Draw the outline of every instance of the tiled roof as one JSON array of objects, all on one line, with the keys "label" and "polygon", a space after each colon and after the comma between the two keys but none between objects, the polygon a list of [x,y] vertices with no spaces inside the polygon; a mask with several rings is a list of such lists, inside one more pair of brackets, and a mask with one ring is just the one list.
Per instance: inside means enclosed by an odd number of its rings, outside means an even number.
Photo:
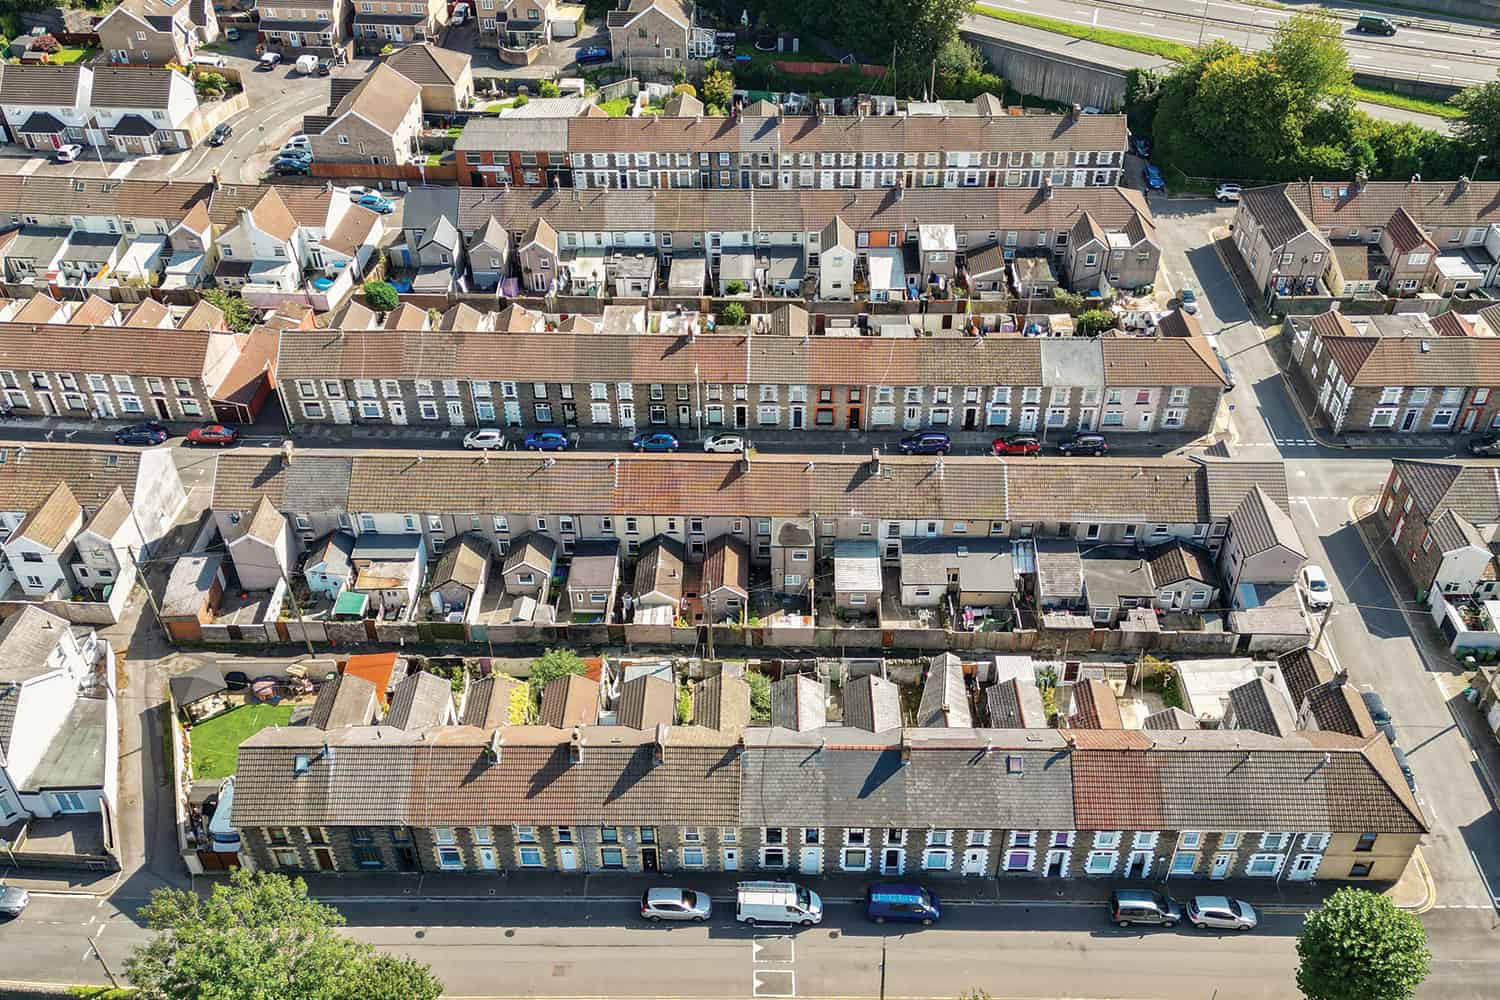
[{"label": "tiled roof", "polygon": [[1228,695],[1229,705],[1234,717],[1234,728],[1238,730],[1252,730],[1273,736],[1286,736],[1295,731],[1295,709],[1287,703],[1286,697],[1263,677],[1258,677],[1230,690]]},{"label": "tiled roof", "polygon": [[705,679],[693,688],[692,724],[732,735],[738,735],[750,722],[750,687],[741,676],[731,676],[721,672]]},{"label": "tiled roof", "polygon": [[643,730],[653,730],[659,725],[671,726],[675,717],[675,701],[676,689],[672,682],[661,677],[643,674],[625,682],[621,687],[619,699],[616,709],[616,718],[620,725]]},{"label": "tiled roof", "polygon": [[284,517],[267,497],[262,496],[255,506],[244,535],[273,546],[286,527],[286,521]]},{"label": "tiled roof", "polygon": [[9,510],[28,510],[44,501],[59,483],[66,483],[80,504],[91,507],[102,505],[118,487],[133,501],[142,454],[139,449],[120,449],[100,446],[11,442],[0,447],[0,494]]},{"label": "tiled roof", "polygon": [[683,584],[683,549],[681,544],[669,536],[661,535],[650,540],[641,548],[635,569],[633,592],[638,596],[653,593],[663,594],[675,600],[681,600]]},{"label": "tiled roof", "polygon": [[341,672],[320,688],[309,721],[311,727],[322,730],[337,730],[349,726],[368,725],[375,715],[378,693],[375,684],[364,677]]},{"label": "tiled roof", "polygon": [[1158,334],[1165,337],[1181,337],[1202,336],[1201,326],[1196,316],[1187,312],[1179,307],[1168,313],[1159,320],[1157,326]]},{"label": "tiled roof", "polygon": [[1480,461],[1452,462],[1395,459],[1393,464],[1403,483],[1410,491],[1417,507],[1432,521],[1442,510],[1451,509],[1476,525],[1500,522],[1500,463]]},{"label": "tiled roof", "polygon": [[1189,713],[1180,708],[1172,707],[1150,715],[1143,722],[1144,730],[1173,731],[1182,731],[1195,730],[1199,728],[1196,718]]},{"label": "tiled roof", "polygon": [[1124,725],[1118,701],[1113,689],[1106,682],[1090,678],[1080,680],[1071,686],[1071,708],[1068,719],[1068,726],[1077,729],[1100,730],[1122,730]]},{"label": "tiled roof", "polygon": [[[464,703],[460,724],[490,730],[512,724],[511,713],[512,695],[524,682],[504,674],[494,673],[471,684]],[[530,703],[529,692],[526,696],[526,704]]]},{"label": "tiled roof", "polygon": [[1500,221],[1500,182],[1464,182],[1457,180],[1418,181],[1373,181],[1357,184],[1341,181],[1311,181],[1284,184],[1287,195],[1317,226],[1337,228],[1358,226],[1365,228],[1388,225],[1398,209],[1406,211],[1417,224],[1427,230],[1439,226],[1468,226]]},{"label": "tiled roof", "polygon": [[701,591],[706,598],[722,588],[738,592],[743,598],[748,596],[749,551],[745,543],[732,535],[724,534],[716,537],[708,543],[705,553],[701,579]]},{"label": "tiled roof", "polygon": [[437,587],[453,581],[475,591],[486,579],[490,555],[490,543],[482,534],[466,533],[448,544],[430,572],[428,579],[428,587]]},{"label": "tiled roof", "polygon": [[333,194],[326,185],[296,185],[222,184],[213,190],[209,206],[209,218],[213,225],[226,228],[237,223],[239,208],[255,209],[264,199],[267,193],[274,192],[297,225],[321,228],[326,225]]},{"label": "tiled roof", "polygon": [[457,82],[471,63],[471,57],[465,53],[425,43],[403,47],[390,56],[384,62],[411,80],[422,85],[450,85]]},{"label": "tiled roof", "polygon": [[569,729],[574,726],[593,725],[597,720],[599,683],[581,675],[567,675],[553,680],[546,685],[541,695],[540,724],[560,729]]},{"label": "tiled roof", "polygon": [[1335,679],[1310,689],[1307,695],[1306,705],[1318,729],[1363,738],[1374,736],[1377,730],[1374,722],[1358,691],[1344,678]]},{"label": "tiled roof", "polygon": [[1428,528],[1429,534],[1435,544],[1440,546],[1439,551],[1446,553],[1470,545],[1480,549],[1487,549],[1488,544],[1474,525],[1450,509],[1445,511],[1429,523]]},{"label": "tiled roof", "polygon": [[352,112],[388,134],[394,134],[413,105],[420,99],[421,86],[386,64],[379,64],[352,90],[339,103],[332,113],[336,118]]},{"label": "tiled roof", "polygon": [[[407,661],[394,652],[359,654],[350,656],[341,667],[341,673],[366,679],[374,685],[377,699],[381,706],[385,707],[391,687],[405,678],[409,666]],[[330,544],[341,538],[352,540],[351,536],[334,533],[327,537]],[[333,551],[338,552],[338,547],[334,545]]]},{"label": "tiled roof", "polygon": [[1139,746],[1091,747],[1086,733],[1072,733],[1078,747],[1071,755],[1076,830],[1312,830],[1340,833],[1368,831],[1422,833],[1428,829],[1398,772],[1376,758],[1391,755],[1382,736],[1363,741],[1335,734],[1307,733],[1281,740],[1243,731],[1202,731],[1164,734],[1139,733]]},{"label": "tiled roof", "polygon": [[515,540],[506,555],[502,572],[507,573],[524,566],[549,574],[555,562],[556,544],[549,536],[536,533],[528,533]]},{"label": "tiled roof", "polygon": [[1206,551],[1179,541],[1174,541],[1160,546],[1148,552],[1147,560],[1150,566],[1153,583],[1159,588],[1191,580],[1215,585],[1217,579],[1212,563],[1212,556]]},{"label": "tiled roof", "polygon": [[0,104],[22,106],[72,106],[80,102],[86,67],[78,64],[64,65],[45,65],[13,64],[7,66],[0,80]]},{"label": "tiled roof", "polygon": [[129,314],[122,325],[127,328],[156,330],[172,328],[171,315],[167,307],[158,300],[148,298],[140,302]]},{"label": "tiled roof", "polygon": [[7,540],[28,540],[48,550],[57,550],[70,540],[69,529],[76,523],[81,523],[82,513],[81,507],[66,483],[58,483],[42,504],[32,509]]},{"label": "tiled roof", "polygon": [[113,539],[118,531],[129,523],[132,517],[132,509],[122,489],[117,487],[99,508],[85,526],[84,530],[106,539]]},{"label": "tiled roof", "polygon": [[1345,314],[1340,310],[1332,310],[1315,316],[1309,320],[1309,327],[1314,334],[1320,336],[1343,336],[1352,337],[1357,336],[1358,332]]},{"label": "tiled roof", "polygon": [[404,730],[412,730],[444,724],[452,710],[452,691],[449,681],[432,673],[418,672],[410,674],[395,686],[391,694],[390,707],[384,721],[385,725]]},{"label": "tiled roof", "polygon": [[969,728],[973,724],[967,688],[961,662],[955,654],[945,653],[930,658],[922,689],[916,720],[917,727]]},{"label": "tiled roof", "polygon": [[26,176],[0,176],[0,214],[44,213],[64,216],[100,214],[134,218],[159,218],[172,225],[187,216],[195,204],[208,198],[212,188],[210,183],[67,177],[58,175]]},{"label": "tiled roof", "polygon": [[1315,227],[1287,195],[1286,186],[1278,185],[1269,187],[1245,189],[1241,194],[1241,203],[1260,227],[1273,250],[1283,245],[1304,232],[1316,231]]},{"label": "tiled roof", "polygon": [[847,683],[843,689],[843,718],[845,725],[862,729],[874,733],[879,733],[900,728],[903,722],[899,688],[887,679],[874,674],[868,674]]},{"label": "tiled roof", "polygon": [[827,704],[823,684],[816,678],[807,674],[798,673],[788,675],[771,684],[770,691],[771,705],[771,725],[800,732],[823,727],[827,724]]},{"label": "tiled roof", "polygon": [[1435,251],[1436,247],[1412,218],[1404,207],[1398,207],[1392,215],[1386,225],[1385,234],[1392,244],[1393,248],[1400,254],[1425,246]]},{"label": "tiled roof", "polygon": [[[223,311],[206,299],[200,299],[177,324],[178,329],[210,332],[227,330]],[[76,314],[73,321],[82,322]]]},{"label": "tiled roof", "polygon": [[110,109],[155,109],[164,110],[168,108],[175,71],[163,67],[95,65],[93,69],[93,82],[89,103],[93,108]]},{"label": "tiled roof", "polygon": [[357,205],[350,205],[336,228],[322,240],[322,245],[348,256],[354,256],[360,247],[365,244],[380,218],[377,213]]},{"label": "tiled roof", "polygon": [[208,332],[151,328],[87,327],[64,324],[31,325],[19,323],[0,323],[0,368],[19,369],[42,368],[57,371],[106,371],[145,376],[202,378],[210,340]]},{"label": "tiled roof", "polygon": [[1214,520],[1232,517],[1245,497],[1257,488],[1281,511],[1289,515],[1290,504],[1285,465],[1279,461],[1229,461],[1199,457],[1195,459],[1203,468],[1203,479],[1208,516]]},{"label": "tiled roof", "polygon": [[1157,338],[1102,338],[1099,342],[1103,350],[1105,386],[1202,386],[1223,387],[1228,385],[1221,368],[1204,338],[1164,337]]},{"label": "tiled roof", "polygon": [[1312,689],[1333,679],[1335,670],[1325,655],[1307,646],[1280,655],[1276,661],[1290,695],[1294,712],[1300,711],[1305,696]]}]

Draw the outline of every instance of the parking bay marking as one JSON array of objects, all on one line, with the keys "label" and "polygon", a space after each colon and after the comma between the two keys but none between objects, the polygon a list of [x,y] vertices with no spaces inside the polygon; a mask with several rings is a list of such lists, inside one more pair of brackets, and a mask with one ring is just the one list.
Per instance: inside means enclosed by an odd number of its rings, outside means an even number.
[{"label": "parking bay marking", "polygon": [[754,970],[752,974],[752,993],[754,997],[795,997],[795,978],[793,970]]},{"label": "parking bay marking", "polygon": [[752,961],[756,964],[794,964],[794,938],[790,935],[756,935],[752,941]]}]

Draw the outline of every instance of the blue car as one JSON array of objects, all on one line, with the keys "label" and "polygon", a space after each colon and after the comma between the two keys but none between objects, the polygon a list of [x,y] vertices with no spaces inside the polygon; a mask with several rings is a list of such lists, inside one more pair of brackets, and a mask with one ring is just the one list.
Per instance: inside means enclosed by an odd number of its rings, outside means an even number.
[{"label": "blue car", "polygon": [[580,64],[601,63],[609,61],[611,57],[609,49],[597,46],[591,46],[580,49],[576,57],[576,63]]},{"label": "blue car", "polygon": [[670,432],[662,431],[652,431],[639,434],[632,440],[631,446],[634,450],[645,452],[677,452],[680,448],[680,443],[677,437]]},{"label": "blue car", "polygon": [[927,454],[946,455],[951,449],[951,440],[946,432],[935,431],[922,431],[903,437],[898,444],[898,449],[902,454],[913,455],[923,455]]},{"label": "blue car", "polygon": [[156,445],[165,442],[169,435],[165,426],[155,422],[148,422],[123,428],[115,432],[114,439],[117,444],[126,445]]},{"label": "blue car", "polygon": [[529,433],[524,438],[523,447],[529,450],[540,451],[560,451],[569,449],[572,445],[569,439],[563,432],[556,430],[541,430]]},{"label": "blue car", "polygon": [[901,883],[874,883],[868,887],[866,897],[866,917],[879,925],[888,921],[909,922],[930,925],[941,918],[940,901],[936,895],[917,885]]},{"label": "blue car", "polygon": [[371,191],[360,198],[355,204],[382,215],[394,213],[394,204],[389,200]]},{"label": "blue car", "polygon": [[1156,165],[1148,163],[1145,168],[1145,176],[1147,185],[1150,190],[1159,191],[1165,191],[1165,186],[1164,179],[1160,170]]}]

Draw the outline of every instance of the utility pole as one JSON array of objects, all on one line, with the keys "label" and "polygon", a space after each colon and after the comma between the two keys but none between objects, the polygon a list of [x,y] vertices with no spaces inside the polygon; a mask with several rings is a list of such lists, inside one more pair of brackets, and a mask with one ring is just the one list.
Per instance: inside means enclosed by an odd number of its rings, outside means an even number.
[{"label": "utility pole", "polygon": [[278,570],[296,619],[301,629],[309,657],[314,658],[316,654],[301,611],[300,604],[297,599],[291,582],[286,572],[278,563]]},{"label": "utility pole", "polygon": [[1324,632],[1333,610],[1333,603],[1331,602],[1324,610],[1319,622],[1316,637],[1312,645],[1312,649],[1316,650],[1321,644]]},{"label": "utility pole", "polygon": [[167,630],[162,618],[162,612],[148,581],[134,545],[126,545],[127,552],[136,571],[137,580],[145,592],[155,615],[159,629],[166,635]]}]

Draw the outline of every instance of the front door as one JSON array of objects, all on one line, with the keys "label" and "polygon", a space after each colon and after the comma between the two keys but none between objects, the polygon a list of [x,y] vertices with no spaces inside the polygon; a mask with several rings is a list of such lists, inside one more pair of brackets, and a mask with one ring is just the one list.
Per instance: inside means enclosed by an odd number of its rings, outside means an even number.
[{"label": "front door", "polygon": [[792,407],[790,411],[790,421],[792,429],[802,429],[804,426],[804,409],[801,407]]},{"label": "front door", "polygon": [[483,870],[495,870],[498,868],[496,850],[492,847],[480,847],[478,850],[478,856],[480,861],[480,865]]},{"label": "front door", "polygon": [[1130,856],[1125,874],[1125,878],[1144,878],[1148,876],[1153,855],[1151,851],[1133,851]]},{"label": "front door", "polygon": [[399,870],[408,872],[417,870],[418,864],[415,849],[409,846],[402,846],[397,848],[396,853],[398,868]]},{"label": "front door", "polygon": [[965,850],[962,864],[961,873],[967,876],[984,876],[987,863],[987,849],[983,847],[970,847]]},{"label": "front door", "polygon": [[1219,853],[1214,856],[1212,868],[1210,874],[1210,879],[1221,879],[1226,878],[1233,863],[1234,855],[1230,853]]},{"label": "front door", "polygon": [[163,420],[171,419],[165,398],[153,397],[153,402],[157,412],[158,417]]},{"label": "front door", "polygon": [[619,405],[619,416],[620,424],[623,429],[633,429],[635,426],[635,416],[633,403],[621,402]]},{"label": "front door", "polygon": [[963,414],[962,429],[968,431],[976,430],[978,425],[978,411],[977,407],[966,407]]},{"label": "front door", "polygon": [[903,428],[907,430],[915,430],[921,426],[921,408],[918,406],[906,406],[904,410],[903,423]]},{"label": "front door", "polygon": [[578,867],[578,860],[576,847],[558,847],[558,858],[560,869],[566,872],[576,871]]},{"label": "front door", "polygon": [[464,412],[461,400],[448,400],[446,403],[447,415],[451,425],[458,426],[464,424]]},{"label": "front door", "polygon": [[1046,867],[1044,871],[1045,877],[1052,878],[1062,877],[1066,875],[1068,866],[1069,854],[1068,850],[1052,850],[1048,852]]},{"label": "front door", "polygon": [[1475,425],[1479,410],[1475,409],[1471,409],[1466,412],[1462,422],[1461,431],[1466,433],[1472,431]]},{"label": "front door", "polygon": [[1319,864],[1320,855],[1312,854],[1303,854],[1296,857],[1290,870],[1285,877],[1290,881],[1301,881],[1313,879]]},{"label": "front door", "polygon": [[643,871],[650,872],[655,872],[659,870],[658,850],[654,847],[642,848],[641,854]]},{"label": "front door", "polygon": [[334,863],[330,848],[324,847],[316,847],[313,851],[317,868],[321,871],[330,871],[334,870]]},{"label": "front door", "polygon": [[392,400],[389,404],[389,411],[391,422],[397,425],[405,425],[407,420],[404,402],[397,400]]},{"label": "front door", "polygon": [[1416,409],[1408,409],[1405,414],[1400,429],[1403,431],[1409,431],[1413,429],[1416,424],[1420,411]]},{"label": "front door", "polygon": [[888,848],[883,852],[881,867],[881,874],[900,874],[903,868],[902,850],[894,848]]},{"label": "front door", "polygon": [[819,874],[821,867],[822,853],[820,847],[803,847],[801,851],[799,869],[800,873],[806,875],[814,875]]},{"label": "front door", "polygon": [[846,429],[853,430],[857,430],[861,428],[862,418],[861,408],[857,406],[850,406],[847,412]]},{"label": "front door", "polygon": [[1151,429],[1152,421],[1154,415],[1153,411],[1148,411],[1141,412],[1140,419],[1139,430],[1143,431],[1147,431]]},{"label": "front door", "polygon": [[742,405],[736,405],[734,413],[734,426],[739,429],[744,429],[747,425],[747,407]]},{"label": "front door", "polygon": [[48,416],[56,416],[58,411],[52,396],[48,393],[42,393],[37,395],[41,403],[44,414]]},{"label": "front door", "polygon": [[1078,426],[1079,431],[1090,431],[1094,430],[1095,411],[1091,409],[1084,409],[1080,411]]},{"label": "front door", "polygon": [[1034,409],[1025,409],[1021,412],[1019,424],[1019,431],[1024,433],[1036,431],[1038,416],[1038,411]]},{"label": "front door", "polygon": [[725,871],[734,871],[738,870],[738,848],[726,847],[723,851],[723,867]]}]

